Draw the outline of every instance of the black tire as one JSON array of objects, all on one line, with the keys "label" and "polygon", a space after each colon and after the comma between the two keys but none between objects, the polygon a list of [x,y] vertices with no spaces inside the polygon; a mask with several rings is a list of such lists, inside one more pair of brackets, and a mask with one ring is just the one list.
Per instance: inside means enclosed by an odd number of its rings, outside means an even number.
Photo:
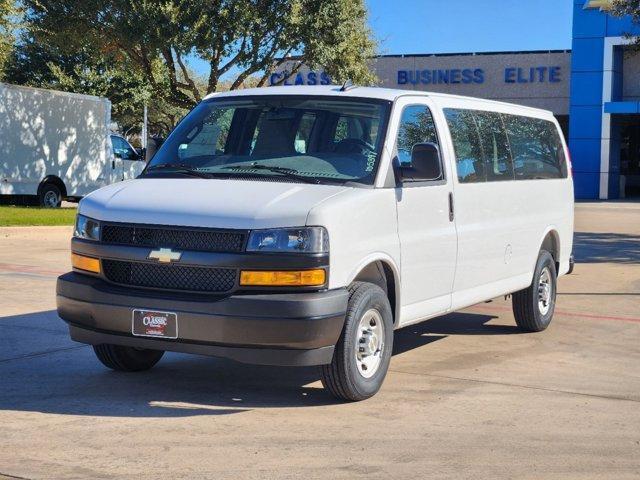
[{"label": "black tire", "polygon": [[145,349],[138,349],[130,347],[107,344],[93,345],[94,351],[100,362],[110,369],[127,372],[143,371],[151,368],[160,360],[164,353],[164,351]]},{"label": "black tire", "polygon": [[[512,299],[512,306],[516,323],[521,330],[528,332],[539,332],[544,330],[548,327],[552,320],[556,302],[557,282],[557,274],[555,261],[549,252],[542,250],[539,254],[537,261],[532,283],[529,287],[513,294]],[[546,304],[546,308],[540,305],[539,300],[539,289],[541,286],[541,278],[546,268],[550,290]]]},{"label": "black tire", "polygon": [[62,201],[62,193],[59,187],[53,183],[47,183],[43,185],[38,194],[38,203],[40,207],[49,208],[60,208]]},{"label": "black tire", "polygon": [[[369,398],[378,392],[384,380],[388,369],[393,348],[393,320],[392,311],[386,293],[379,287],[371,283],[355,282],[349,288],[350,296],[343,330],[336,346],[331,364],[321,366],[321,379],[323,386],[339,399],[350,401],[359,401]],[[377,368],[371,377],[367,378],[360,373],[358,363],[356,359],[356,344],[360,344],[358,328],[363,315],[373,309],[377,311],[382,320],[384,344],[380,349],[380,360]]]}]

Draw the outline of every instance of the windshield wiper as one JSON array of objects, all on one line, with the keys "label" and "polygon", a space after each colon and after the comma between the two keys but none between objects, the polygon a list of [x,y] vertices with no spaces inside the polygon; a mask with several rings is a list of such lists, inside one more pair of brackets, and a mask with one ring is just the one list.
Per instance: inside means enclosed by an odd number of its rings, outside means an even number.
[{"label": "windshield wiper", "polygon": [[290,168],[275,166],[271,166],[259,164],[253,164],[246,166],[240,165],[226,166],[221,168],[231,170],[262,170],[272,172],[302,182],[306,183],[321,184],[320,180],[316,178],[299,175],[297,170]]},{"label": "windshield wiper", "polygon": [[164,164],[153,165],[146,168],[145,173],[152,171],[167,170],[171,169],[173,173],[188,175],[200,178],[210,178],[214,177],[210,173],[204,172],[194,169],[188,164],[174,163],[162,163]]}]

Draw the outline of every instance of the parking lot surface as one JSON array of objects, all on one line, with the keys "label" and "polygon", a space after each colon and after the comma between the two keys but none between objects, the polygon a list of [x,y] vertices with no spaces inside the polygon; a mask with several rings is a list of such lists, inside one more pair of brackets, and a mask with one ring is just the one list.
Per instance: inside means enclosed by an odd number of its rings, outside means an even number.
[{"label": "parking lot surface", "polygon": [[640,478],[640,203],[584,203],[576,205],[576,271],[560,280],[555,320],[546,332],[524,335],[516,329],[509,300],[499,299],[397,331],[391,368],[380,394],[362,403],[340,404],[321,388],[316,369],[256,367],[213,358],[168,353],[150,372],[126,374],[109,371],[97,362],[90,347],[72,342],[55,311],[55,278],[69,269],[69,227],[0,228],[0,478],[358,478],[594,478],[607,479]]}]

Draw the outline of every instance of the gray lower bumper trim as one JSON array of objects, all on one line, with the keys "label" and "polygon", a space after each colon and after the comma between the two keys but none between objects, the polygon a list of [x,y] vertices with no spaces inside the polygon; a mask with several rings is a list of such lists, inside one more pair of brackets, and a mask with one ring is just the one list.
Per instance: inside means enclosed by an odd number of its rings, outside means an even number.
[{"label": "gray lower bumper trim", "polygon": [[304,366],[323,365],[331,362],[335,346],[329,346],[307,350],[230,347],[175,341],[169,341],[113,334],[95,331],[69,324],[69,329],[72,340],[82,343],[93,345],[104,344],[110,344],[134,347],[227,358],[243,363],[263,365],[292,366]]}]

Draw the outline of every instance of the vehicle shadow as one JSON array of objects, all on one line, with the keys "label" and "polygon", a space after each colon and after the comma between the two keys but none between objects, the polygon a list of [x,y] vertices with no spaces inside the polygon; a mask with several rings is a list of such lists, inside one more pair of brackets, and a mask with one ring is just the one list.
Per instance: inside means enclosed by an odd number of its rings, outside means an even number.
[{"label": "vehicle shadow", "polygon": [[[338,403],[319,383],[319,368],[290,368],[246,365],[223,359],[168,353],[151,371],[134,373],[113,372],[102,366],[94,356],[91,347],[69,341],[66,327],[53,310],[31,314],[0,318],[0,329],[2,353],[0,357],[0,410],[114,417],[183,417],[203,415],[229,415],[259,408],[314,407]],[[486,325],[494,316],[470,313],[454,313],[398,330],[394,339],[394,356],[423,348],[421,354],[428,355],[427,345],[451,335],[503,335],[517,332],[515,327]]]},{"label": "vehicle shadow", "polygon": [[598,233],[576,232],[574,235],[574,254],[577,263],[611,263],[634,264],[640,263],[640,236],[631,234],[609,233]]}]

